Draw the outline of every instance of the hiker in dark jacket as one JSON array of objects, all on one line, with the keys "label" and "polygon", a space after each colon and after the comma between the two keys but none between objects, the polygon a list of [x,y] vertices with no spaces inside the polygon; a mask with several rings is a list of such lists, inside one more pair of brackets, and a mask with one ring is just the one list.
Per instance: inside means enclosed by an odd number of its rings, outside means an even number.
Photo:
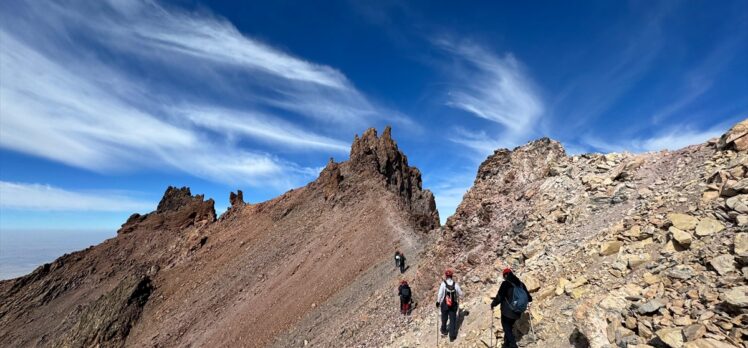
[{"label": "hiker in dark jacket", "polygon": [[410,288],[406,280],[402,280],[398,288],[398,294],[400,297],[400,309],[402,314],[405,315],[409,314],[410,308],[412,301],[412,293]]},{"label": "hiker in dark jacket", "polygon": [[513,331],[513,326],[517,320],[521,317],[522,313],[515,313],[510,307],[509,302],[512,300],[514,287],[519,287],[524,290],[528,298],[528,303],[532,302],[532,298],[524,283],[508,268],[505,268],[502,273],[504,280],[491,304],[491,310],[499,304],[501,307],[501,322],[504,333],[504,342],[501,348],[518,348],[517,343]]},{"label": "hiker in dark jacket", "polygon": [[395,263],[396,267],[399,267],[400,269],[401,274],[405,272],[405,263],[406,259],[403,253],[396,251],[395,256]]}]

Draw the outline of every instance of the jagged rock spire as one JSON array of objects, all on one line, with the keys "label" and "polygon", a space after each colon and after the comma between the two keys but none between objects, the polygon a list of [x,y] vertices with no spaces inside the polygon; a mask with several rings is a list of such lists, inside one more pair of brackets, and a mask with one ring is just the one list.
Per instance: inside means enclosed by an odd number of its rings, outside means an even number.
[{"label": "jagged rock spire", "polygon": [[373,128],[366,130],[361,137],[356,136],[351,148],[349,164],[352,169],[359,172],[379,174],[383,177],[389,189],[401,196],[416,220],[417,225],[425,229],[431,229],[439,226],[439,219],[433,195],[429,190],[422,190],[422,184],[421,173],[417,168],[409,166],[407,158],[399,149],[396,142],[392,138],[390,125],[384,129],[381,137],[377,137],[377,131]]}]

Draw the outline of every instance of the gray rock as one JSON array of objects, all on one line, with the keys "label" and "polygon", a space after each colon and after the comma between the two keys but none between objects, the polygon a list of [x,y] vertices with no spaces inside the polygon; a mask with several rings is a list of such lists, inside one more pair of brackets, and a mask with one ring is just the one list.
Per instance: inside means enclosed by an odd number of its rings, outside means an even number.
[{"label": "gray rock", "polygon": [[691,278],[695,275],[695,272],[691,266],[683,265],[679,265],[665,272],[668,277],[683,280],[687,280]]},{"label": "gray rock", "polygon": [[665,305],[664,304],[658,300],[652,300],[650,301],[645,303],[641,305],[637,308],[638,313],[643,314],[641,315],[651,314],[656,312],[661,308]]},{"label": "gray rock", "polygon": [[729,254],[724,254],[714,258],[709,261],[709,265],[720,275],[725,275],[734,271],[735,267],[734,265],[735,261],[733,256]]},{"label": "gray rock", "polygon": [[725,203],[731,209],[743,214],[748,213],[748,195],[742,194],[732,197],[728,198]]},{"label": "gray rock", "polygon": [[732,306],[740,308],[748,308],[748,286],[739,286],[733,288],[726,291],[722,294],[721,299],[726,303]]},{"label": "gray rock", "polygon": [[669,347],[674,348],[679,348],[683,347],[684,342],[683,337],[682,330],[679,328],[664,328],[656,332],[657,337]]}]

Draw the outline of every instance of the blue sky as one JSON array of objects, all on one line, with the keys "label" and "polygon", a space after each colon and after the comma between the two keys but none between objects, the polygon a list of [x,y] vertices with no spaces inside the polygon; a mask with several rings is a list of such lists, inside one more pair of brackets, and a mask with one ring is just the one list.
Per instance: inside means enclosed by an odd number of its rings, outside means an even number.
[{"label": "blue sky", "polygon": [[152,211],[167,185],[187,186],[216,200],[219,213],[228,205],[228,192],[241,188],[249,202],[263,201],[314,179],[329,157],[345,161],[352,138],[369,127],[393,126],[393,135],[413,165],[422,169],[424,186],[433,190],[443,219],[450,215],[472,182],[479,163],[496,148],[517,146],[544,135],[561,141],[570,153],[675,149],[715,137],[748,115],[748,5],[745,1],[644,1],[536,2],[530,3],[490,1],[465,4],[449,1],[191,2],[112,1],[4,1],[0,7],[0,229],[116,229],[131,213]]}]

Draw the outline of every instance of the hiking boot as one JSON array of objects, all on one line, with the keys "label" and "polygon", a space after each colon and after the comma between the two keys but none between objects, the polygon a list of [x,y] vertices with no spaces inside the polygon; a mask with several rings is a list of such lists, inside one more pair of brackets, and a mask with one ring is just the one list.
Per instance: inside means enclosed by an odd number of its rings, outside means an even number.
[{"label": "hiking boot", "polygon": [[448,332],[446,331],[441,331],[441,335],[443,336],[447,336],[448,334]]}]

